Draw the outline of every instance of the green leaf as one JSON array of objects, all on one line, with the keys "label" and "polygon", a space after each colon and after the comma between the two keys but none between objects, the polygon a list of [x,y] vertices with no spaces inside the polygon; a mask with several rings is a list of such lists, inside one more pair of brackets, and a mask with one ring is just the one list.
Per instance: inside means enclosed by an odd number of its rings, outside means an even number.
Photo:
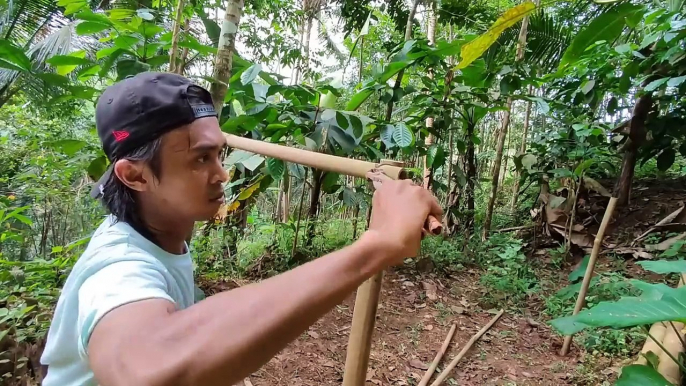
[{"label": "green leaf", "polygon": [[384,70],[377,78],[379,83],[385,83],[402,70],[408,67],[413,61],[403,61],[401,62],[392,62],[387,65]]},{"label": "green leaf", "polygon": [[584,172],[590,168],[596,161],[593,159],[587,159],[581,163],[575,168],[574,173],[577,177],[581,176],[583,172]]},{"label": "green leaf", "polygon": [[67,77],[58,74],[52,73],[40,73],[34,75],[50,85],[59,86],[63,87],[69,85],[70,81]]},{"label": "green leaf", "polygon": [[461,69],[466,67],[478,58],[496,41],[503,31],[512,26],[536,9],[536,5],[532,2],[528,1],[507,10],[495,21],[488,31],[461,47],[461,59],[456,68]]},{"label": "green leaf", "polygon": [[265,158],[260,155],[256,154],[254,154],[254,155],[248,158],[241,161],[241,164],[251,171],[255,171],[257,168],[261,166],[265,159]]},{"label": "green leaf", "polygon": [[585,94],[587,94],[594,88],[595,84],[595,80],[591,79],[583,84],[581,88],[581,91]]},{"label": "green leaf", "polygon": [[344,152],[349,154],[353,152],[357,144],[356,144],[355,140],[348,132],[344,131],[338,127],[333,125],[328,127],[328,138],[330,142],[339,144],[338,145],[342,148]]},{"label": "green leaf", "polygon": [[[556,297],[564,300],[566,299],[570,299],[577,295],[580,291],[581,286],[584,281],[578,281],[575,283],[562,288],[555,293]],[[596,276],[591,279],[589,284],[589,288],[593,288],[599,282],[600,278]]]},{"label": "green leaf", "polygon": [[125,59],[117,62],[116,66],[117,74],[117,81],[124,79],[129,76],[135,75],[139,73],[145,72],[150,70],[150,65],[146,63],[141,62],[135,59]]},{"label": "green leaf", "polygon": [[370,97],[375,89],[371,86],[364,88],[352,96],[346,107],[346,111],[354,111],[358,109],[361,105],[365,101]]},{"label": "green leaf", "polygon": [[340,112],[336,111],[336,122],[338,126],[345,130],[346,129],[350,126],[350,124],[348,120],[344,114]]},{"label": "green leaf", "polygon": [[105,30],[110,28],[111,26],[107,24],[102,23],[93,21],[83,21],[78,24],[75,29],[78,35],[91,35]]},{"label": "green leaf", "polygon": [[241,74],[240,78],[243,85],[246,85],[253,82],[255,80],[262,70],[262,66],[259,64],[253,64]]},{"label": "green leaf", "polygon": [[682,76],[676,77],[673,78],[670,78],[666,85],[669,87],[676,87],[678,86],[686,80],[686,75]]},{"label": "green leaf", "polygon": [[414,135],[406,125],[402,122],[398,122],[395,126],[392,135],[394,141],[399,147],[405,148],[411,146],[414,142]]},{"label": "green leaf", "polygon": [[105,172],[107,170],[108,164],[106,156],[102,155],[102,156],[96,158],[91,162],[87,168],[87,172],[89,176],[93,181],[97,181]]},{"label": "green leaf", "polygon": [[638,365],[634,364],[622,368],[621,375],[614,385],[617,386],[675,386],[665,379],[658,371],[651,367],[644,365]]},{"label": "green leaf", "polygon": [[353,115],[349,115],[349,117],[353,130],[353,134],[358,138],[362,136],[363,130],[363,124],[361,120],[357,116]]},{"label": "green leaf", "polygon": [[[333,109],[326,109],[321,113],[320,118],[323,121],[327,121],[336,118],[337,111]],[[342,127],[345,128],[347,127]]]},{"label": "green leaf", "polygon": [[14,214],[12,217],[19,221],[25,225],[30,226],[34,225],[33,224],[32,220],[25,216],[20,214]]},{"label": "green leaf", "polygon": [[615,51],[618,53],[623,54],[630,52],[633,50],[632,45],[629,43],[624,43],[626,44],[622,44],[615,47]]},{"label": "green leaf", "polygon": [[644,89],[645,91],[650,92],[651,92],[659,88],[670,80],[670,78],[660,78],[662,79],[655,80],[649,83]]},{"label": "green leaf", "polygon": [[559,68],[561,69],[577,61],[588,47],[598,41],[613,41],[621,34],[626,24],[625,18],[634,14],[643,11],[643,7],[624,2],[623,4],[609,9],[595,18],[583,29],[575,36],[565,52],[560,62]]},{"label": "green leaf", "polygon": [[525,154],[521,159],[521,163],[523,167],[527,168],[527,170],[531,171],[533,166],[537,163],[538,160],[536,156],[532,154]]},{"label": "green leaf", "polygon": [[31,69],[31,62],[30,60],[22,49],[14,45],[9,41],[4,39],[0,39],[0,67],[18,71],[29,72]]},{"label": "green leaf", "polygon": [[87,142],[81,140],[66,139],[62,140],[55,141],[50,143],[51,147],[63,153],[68,156],[72,156],[81,149],[87,145]]},{"label": "green leaf", "polygon": [[279,180],[283,175],[285,166],[283,161],[278,159],[272,158],[267,158],[266,164],[268,173],[270,174],[275,181]]},{"label": "green leaf", "polygon": [[91,64],[92,62],[85,58],[85,53],[79,53],[81,54],[65,55],[57,55],[53,56],[46,60],[47,63],[56,66],[76,66],[80,65]]},{"label": "green leaf", "polygon": [[585,256],[578,268],[577,268],[572,272],[570,273],[568,278],[571,283],[575,282],[580,279],[583,278],[589,263],[590,257],[588,254],[587,256]]},{"label": "green leaf", "polygon": [[681,287],[668,294],[664,294],[660,301],[641,297],[628,297],[615,302],[602,302],[589,310],[585,310],[574,316],[565,318],[556,319],[550,322],[557,330],[566,335],[580,331],[575,328],[598,327],[610,327],[615,329],[655,323],[661,321],[673,321],[686,322],[686,287]]},{"label": "green leaf", "polygon": [[340,186],[338,183],[339,178],[339,174],[330,172],[326,172],[324,176],[321,187],[323,191],[328,194],[332,194],[336,192]]},{"label": "green leaf", "polygon": [[671,148],[664,149],[657,158],[657,166],[659,170],[664,171],[668,170],[672,166],[674,162],[676,157],[676,153],[674,149],[670,147]]},{"label": "green leaf", "polygon": [[383,142],[386,146],[386,147],[391,148],[395,146],[396,145],[393,139],[393,132],[395,131],[395,127],[394,126],[390,124],[385,124],[380,130],[380,137]]},{"label": "green leaf", "polygon": [[686,260],[676,260],[672,261],[666,260],[660,260],[656,261],[642,261],[637,263],[645,269],[659,274],[678,273],[682,273],[686,272]]},{"label": "green leaf", "polygon": [[446,157],[445,151],[443,147],[437,144],[435,144],[430,146],[427,152],[426,158],[427,166],[435,169],[441,167],[445,163]]},{"label": "green leaf", "polygon": [[137,36],[129,35],[121,35],[116,38],[115,38],[113,42],[116,47],[123,49],[129,49],[133,47],[141,41]]},{"label": "green leaf", "polygon": [[618,107],[618,100],[617,98],[613,96],[608,102],[606,111],[607,111],[608,114],[613,115],[616,111]]}]

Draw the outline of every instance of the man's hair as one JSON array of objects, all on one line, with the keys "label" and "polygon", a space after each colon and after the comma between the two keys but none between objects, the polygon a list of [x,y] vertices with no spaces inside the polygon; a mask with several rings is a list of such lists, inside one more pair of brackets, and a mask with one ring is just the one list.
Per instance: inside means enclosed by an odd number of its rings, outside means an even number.
[{"label": "man's hair", "polygon": [[[123,183],[116,175],[113,170],[110,176],[109,180],[105,183],[102,194],[102,202],[109,212],[115,216],[117,221],[126,222],[145,237],[151,239],[152,235],[140,216],[141,212],[137,205],[137,195],[135,191]],[[147,163],[156,179],[159,175],[161,166],[160,154],[162,138],[158,138],[130,151],[126,154],[113,161],[113,163],[123,159]]]}]

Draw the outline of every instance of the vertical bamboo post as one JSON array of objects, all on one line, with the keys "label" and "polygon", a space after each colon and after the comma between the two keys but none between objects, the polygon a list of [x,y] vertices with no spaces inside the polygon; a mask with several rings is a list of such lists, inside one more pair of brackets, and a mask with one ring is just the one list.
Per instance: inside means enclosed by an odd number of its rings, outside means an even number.
[{"label": "vertical bamboo post", "polygon": [[[611,219],[617,202],[617,197],[611,197],[595,239],[592,251],[575,306],[573,313],[574,316],[579,313],[584,304],[587,292],[593,273],[597,258],[598,257],[604,236],[605,230]],[[559,355],[566,356],[569,350],[573,334],[565,337],[563,345]]]}]

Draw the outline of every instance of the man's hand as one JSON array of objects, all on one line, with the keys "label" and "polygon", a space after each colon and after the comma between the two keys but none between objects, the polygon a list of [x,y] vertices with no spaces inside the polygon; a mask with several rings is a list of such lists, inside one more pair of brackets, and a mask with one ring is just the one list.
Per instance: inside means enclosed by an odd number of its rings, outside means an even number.
[{"label": "man's hand", "polygon": [[430,213],[440,219],[442,215],[442,209],[434,196],[428,191],[414,184],[409,180],[396,181],[389,178],[379,179],[377,174],[370,173],[369,177],[374,183],[376,189],[373,198],[373,202],[369,233],[374,235],[380,246],[387,250],[382,255],[388,258],[387,265],[393,265],[400,264],[406,258],[416,256],[419,250],[424,225]]}]

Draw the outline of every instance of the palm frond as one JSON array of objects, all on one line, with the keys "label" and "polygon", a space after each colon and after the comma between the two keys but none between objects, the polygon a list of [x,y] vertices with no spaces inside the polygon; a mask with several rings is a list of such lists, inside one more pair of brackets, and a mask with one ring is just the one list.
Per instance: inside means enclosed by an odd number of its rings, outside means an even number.
[{"label": "palm frond", "polygon": [[337,44],[333,40],[333,39],[328,30],[324,24],[321,20],[317,19],[320,23],[319,34],[319,39],[323,44],[327,51],[332,52],[340,62],[343,62],[347,57],[339,48]]}]

